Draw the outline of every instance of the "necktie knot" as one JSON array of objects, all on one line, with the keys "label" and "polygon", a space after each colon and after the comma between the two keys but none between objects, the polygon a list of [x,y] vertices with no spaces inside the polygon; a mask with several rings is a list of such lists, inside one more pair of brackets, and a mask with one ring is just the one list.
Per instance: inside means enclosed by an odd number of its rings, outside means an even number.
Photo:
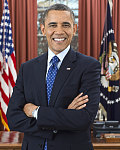
[{"label": "necktie knot", "polygon": [[51,60],[52,65],[54,66],[55,65],[60,61],[58,57],[56,56],[54,56]]}]

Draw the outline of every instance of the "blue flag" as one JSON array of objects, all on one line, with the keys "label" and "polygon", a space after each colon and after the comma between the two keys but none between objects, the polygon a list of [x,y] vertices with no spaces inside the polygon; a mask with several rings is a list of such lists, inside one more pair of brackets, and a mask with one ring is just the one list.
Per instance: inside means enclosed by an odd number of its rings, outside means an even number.
[{"label": "blue flag", "polygon": [[110,12],[110,10],[109,1],[107,7],[107,12],[104,26],[103,37],[101,43],[101,48],[99,60],[101,64],[101,86],[100,101],[102,105],[107,113],[107,120],[116,120],[120,121],[120,90],[119,81],[120,77],[119,70],[119,60],[117,48],[117,44],[115,43],[114,32],[112,24],[112,18]]}]

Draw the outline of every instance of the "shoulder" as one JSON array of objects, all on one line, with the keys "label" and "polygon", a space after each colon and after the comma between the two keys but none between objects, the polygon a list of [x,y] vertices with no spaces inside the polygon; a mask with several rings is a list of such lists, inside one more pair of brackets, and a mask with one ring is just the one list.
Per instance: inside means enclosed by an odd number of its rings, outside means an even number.
[{"label": "shoulder", "polygon": [[41,63],[43,61],[47,59],[47,53],[46,53],[42,55],[27,61],[21,65],[27,66],[32,65],[33,65],[37,63]]},{"label": "shoulder", "polygon": [[83,66],[87,66],[91,65],[96,64],[100,67],[100,63],[99,62],[96,58],[82,54],[82,53],[74,51],[73,53],[75,53],[76,57],[77,63],[82,65]]},{"label": "shoulder", "polygon": [[76,63],[77,69],[78,67],[80,71],[84,73],[84,75],[87,74],[90,76],[90,75],[94,76],[95,73],[96,77],[98,74],[100,76],[101,69],[101,65],[99,61],[93,57],[84,55],[85,54],[81,54],[80,52],[75,52],[76,54],[77,59],[75,60],[77,60]]},{"label": "shoulder", "polygon": [[98,60],[91,56],[88,56],[83,54],[79,52],[76,52],[76,55],[79,60],[90,62],[98,62]]}]

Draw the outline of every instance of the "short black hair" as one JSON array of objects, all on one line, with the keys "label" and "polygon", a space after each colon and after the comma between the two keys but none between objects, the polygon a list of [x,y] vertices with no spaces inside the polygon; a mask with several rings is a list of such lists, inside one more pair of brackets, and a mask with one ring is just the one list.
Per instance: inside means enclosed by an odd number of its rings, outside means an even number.
[{"label": "short black hair", "polygon": [[75,16],[72,10],[67,6],[63,4],[55,4],[53,5],[49,7],[47,7],[49,8],[45,10],[43,17],[42,24],[45,25],[45,20],[47,16],[49,11],[54,10],[62,11],[66,11],[70,12],[70,14],[73,20],[73,23],[75,23]]}]

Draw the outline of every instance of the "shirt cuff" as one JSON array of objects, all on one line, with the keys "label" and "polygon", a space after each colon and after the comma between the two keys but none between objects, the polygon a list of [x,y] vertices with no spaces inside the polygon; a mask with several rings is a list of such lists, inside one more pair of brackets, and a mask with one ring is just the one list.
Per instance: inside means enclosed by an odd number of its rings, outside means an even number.
[{"label": "shirt cuff", "polygon": [[38,111],[40,107],[39,105],[37,108],[38,109],[33,110],[32,115],[35,119],[36,117],[36,121],[38,116]]}]

